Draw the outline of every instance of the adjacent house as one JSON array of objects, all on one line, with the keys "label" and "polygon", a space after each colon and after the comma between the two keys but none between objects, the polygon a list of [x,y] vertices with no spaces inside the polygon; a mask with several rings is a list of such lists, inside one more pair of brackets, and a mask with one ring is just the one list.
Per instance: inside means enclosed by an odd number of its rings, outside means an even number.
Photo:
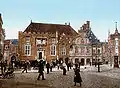
[{"label": "adjacent house", "polygon": [[3,54],[4,58],[4,61],[7,61],[8,65],[13,59],[14,61],[19,60],[18,55],[19,55],[18,52],[18,39],[6,39],[8,40],[4,40],[4,56]]},{"label": "adjacent house", "polygon": [[79,63],[80,61],[81,65],[89,65],[97,63],[98,61],[101,62],[103,61],[102,54],[102,44],[97,38],[91,30],[90,25],[90,21],[87,21],[85,25],[84,23],[81,28],[80,26],[80,30],[78,30],[78,36],[74,38],[71,45],[70,54],[70,58],[73,62],[74,63]]},{"label": "adjacent house", "polygon": [[2,27],[3,23],[1,15],[1,12],[0,15],[0,61],[2,59],[3,55],[3,48],[5,36],[5,31]]},{"label": "adjacent house", "polygon": [[117,22],[116,24],[116,28],[114,33],[112,34],[111,35],[109,31],[108,42],[108,46],[110,53],[110,60],[109,60],[112,66],[113,64],[115,68],[116,67],[119,67],[120,61],[120,33],[118,31],[117,26]]}]

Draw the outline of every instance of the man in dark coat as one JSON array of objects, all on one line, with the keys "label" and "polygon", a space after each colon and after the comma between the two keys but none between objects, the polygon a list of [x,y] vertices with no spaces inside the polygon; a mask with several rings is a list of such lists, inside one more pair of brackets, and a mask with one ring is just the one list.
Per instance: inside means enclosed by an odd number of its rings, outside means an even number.
[{"label": "man in dark coat", "polygon": [[63,75],[66,75],[66,69],[67,68],[63,67]]},{"label": "man in dark coat", "polygon": [[75,66],[74,73],[75,71],[74,79],[75,85],[73,86],[76,86],[76,83],[79,83],[81,87],[81,85],[82,79],[80,75],[80,71],[77,64],[76,66],[75,64]]},{"label": "man in dark coat", "polygon": [[24,73],[25,70],[27,74],[27,62],[25,61],[23,65],[23,69],[22,73]]},{"label": "man in dark coat", "polygon": [[50,65],[48,61],[46,65],[47,70],[47,74],[49,74]]},{"label": "man in dark coat", "polygon": [[39,74],[37,80],[39,80],[40,76],[42,76],[42,80],[45,80],[43,70],[44,72],[44,65],[43,60],[41,60],[38,65],[39,67],[39,72],[38,70]]}]

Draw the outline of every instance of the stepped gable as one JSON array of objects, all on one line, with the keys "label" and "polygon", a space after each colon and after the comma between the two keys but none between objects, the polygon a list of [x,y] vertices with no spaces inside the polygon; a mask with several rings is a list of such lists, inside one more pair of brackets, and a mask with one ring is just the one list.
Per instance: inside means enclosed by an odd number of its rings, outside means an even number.
[{"label": "stepped gable", "polygon": [[77,35],[78,33],[69,25],[53,24],[41,23],[37,23],[31,22],[29,26],[26,28],[24,32],[36,32],[37,33],[38,32],[43,33],[41,32],[47,33],[45,32],[56,33],[56,31],[60,34],[64,33],[66,35]]}]

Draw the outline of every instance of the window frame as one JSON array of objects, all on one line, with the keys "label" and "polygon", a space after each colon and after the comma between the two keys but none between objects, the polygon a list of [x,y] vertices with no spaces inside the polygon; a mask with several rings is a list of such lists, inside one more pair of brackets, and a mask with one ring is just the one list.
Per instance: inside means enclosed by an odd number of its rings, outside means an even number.
[{"label": "window frame", "polygon": [[31,54],[31,45],[29,44],[25,44],[25,54],[26,56],[30,56]]},{"label": "window frame", "polygon": [[52,56],[56,56],[56,46],[57,45],[53,44],[50,46],[50,55]]}]

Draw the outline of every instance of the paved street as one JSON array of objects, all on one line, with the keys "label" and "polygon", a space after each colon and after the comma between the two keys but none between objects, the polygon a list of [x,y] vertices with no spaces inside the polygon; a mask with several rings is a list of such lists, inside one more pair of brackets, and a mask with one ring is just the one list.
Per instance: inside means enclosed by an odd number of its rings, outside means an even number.
[{"label": "paved street", "polygon": [[29,73],[21,73],[21,71],[16,71],[15,74],[15,78],[13,79],[0,79],[0,88],[120,88],[120,76],[119,72],[120,74],[120,69],[118,68],[113,68],[115,69],[109,68],[106,66],[101,66],[101,71],[99,74],[97,71],[97,67],[87,67],[85,70],[84,67],[81,67],[81,75],[83,82],[82,81],[82,86],[80,87],[78,83],[77,86],[74,86],[73,80],[74,78],[74,74],[73,70],[68,71],[66,76],[62,75],[62,70],[58,70],[54,69],[54,71],[49,74],[46,74],[45,72],[45,76],[46,80],[40,80],[38,81],[36,80],[38,75],[37,70],[29,71]]}]

